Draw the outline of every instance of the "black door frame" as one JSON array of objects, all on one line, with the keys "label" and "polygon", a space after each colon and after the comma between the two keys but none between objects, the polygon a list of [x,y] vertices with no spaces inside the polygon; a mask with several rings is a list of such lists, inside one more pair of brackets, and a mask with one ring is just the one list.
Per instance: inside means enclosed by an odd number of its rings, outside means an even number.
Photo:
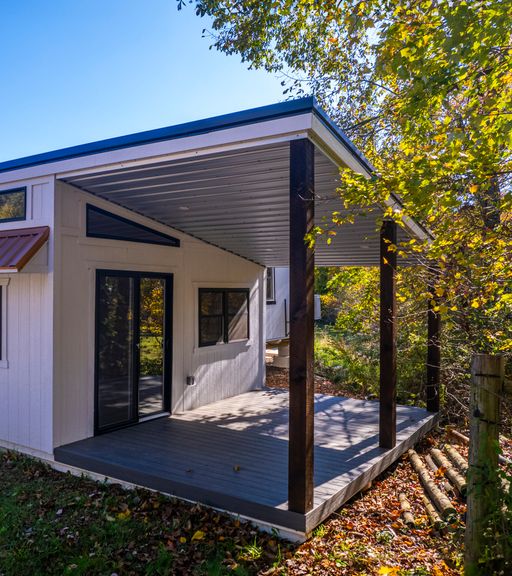
[{"label": "black door frame", "polygon": [[[172,320],[173,316],[173,273],[165,273],[109,269],[97,269],[95,284],[95,320],[94,379],[94,436],[140,423],[138,407],[139,397],[139,350],[138,343],[140,339],[140,278],[155,278],[164,280],[165,284],[164,293],[164,345],[163,388],[163,414],[170,412],[171,406],[172,382],[173,348]],[[99,426],[99,368],[98,364],[99,356],[98,352],[100,331],[99,314],[100,281],[107,276],[135,278],[134,303],[134,330],[135,336],[132,343],[132,354],[133,362],[132,371],[133,377],[132,406],[133,419],[123,423],[101,428]]]}]

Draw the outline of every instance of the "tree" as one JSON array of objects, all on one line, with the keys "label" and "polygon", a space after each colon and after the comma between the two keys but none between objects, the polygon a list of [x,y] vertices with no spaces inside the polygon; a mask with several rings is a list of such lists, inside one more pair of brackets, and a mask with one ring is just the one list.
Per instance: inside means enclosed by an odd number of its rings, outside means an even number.
[{"label": "tree", "polygon": [[[511,0],[288,0],[268,1],[246,0],[199,0],[195,2],[197,15],[213,17],[212,41],[216,48],[228,54],[238,53],[249,66],[283,74],[284,93],[299,95],[311,92],[375,165],[378,176],[370,180],[343,171],[340,197],[346,206],[371,208],[394,193],[400,195],[404,205],[403,213],[393,215],[398,221],[406,214],[429,224],[436,238],[429,246],[415,243],[399,247],[427,258],[442,270],[435,292],[444,300],[436,305],[449,321],[455,322],[469,351],[512,351],[512,208],[510,140],[512,131]],[[344,225],[334,217],[332,225]],[[323,241],[322,229],[316,241]]]},{"label": "tree", "polygon": [[[371,209],[394,193],[400,196],[404,206],[402,214],[385,214],[399,220],[406,214],[427,223],[434,233],[434,241],[421,245],[413,241],[397,249],[416,253],[425,263],[424,271],[437,276],[433,290],[428,294],[448,325],[454,373],[467,376],[470,356],[473,352],[504,353],[512,352],[512,181],[511,143],[512,131],[512,3],[507,0],[195,0],[196,14],[213,18],[213,46],[228,54],[238,53],[249,66],[283,74],[285,92],[294,95],[313,93],[376,167],[377,177],[368,180],[344,170],[341,174],[340,200],[348,207]],[[493,559],[493,525],[489,525],[489,557],[489,574]],[[512,564],[511,551],[507,549],[507,558],[501,556],[500,563],[505,572]],[[317,242],[328,236],[318,229]],[[345,225],[333,215],[333,226]],[[510,516],[504,533],[509,534]]]}]

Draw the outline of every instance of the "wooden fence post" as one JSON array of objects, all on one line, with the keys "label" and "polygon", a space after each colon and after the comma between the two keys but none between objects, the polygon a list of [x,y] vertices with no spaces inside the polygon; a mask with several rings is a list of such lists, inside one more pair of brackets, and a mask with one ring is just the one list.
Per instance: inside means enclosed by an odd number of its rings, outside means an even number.
[{"label": "wooden fence post", "polygon": [[499,477],[497,473],[498,467],[499,420],[500,408],[500,400],[504,387],[504,357],[492,355],[478,354],[473,357],[471,371],[470,410],[470,435],[465,546],[465,576],[487,576],[479,565],[479,561],[482,555],[484,543],[484,529],[490,516],[497,505],[497,498]]}]

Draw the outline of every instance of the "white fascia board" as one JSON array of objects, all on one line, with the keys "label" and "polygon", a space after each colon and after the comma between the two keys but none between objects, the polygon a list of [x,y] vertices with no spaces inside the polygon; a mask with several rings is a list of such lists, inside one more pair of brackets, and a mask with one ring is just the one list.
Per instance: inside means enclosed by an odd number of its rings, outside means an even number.
[{"label": "white fascia board", "polygon": [[346,145],[330,131],[324,123],[317,116],[313,114],[312,119],[312,125],[309,136],[318,148],[338,167],[345,166],[357,173],[361,174],[367,178],[371,178],[371,174],[366,168],[356,157]]},{"label": "white fascia board", "polygon": [[[433,238],[431,234],[422,226],[409,216],[403,216],[402,222],[406,231],[413,237],[421,241],[426,241],[430,243]],[[384,203],[386,208],[391,208],[395,212],[402,212],[403,206],[395,196],[390,196]]]},{"label": "white fascia board", "polygon": [[199,156],[221,152],[277,143],[306,137],[311,127],[313,113],[304,114],[214,131],[203,134],[178,138],[147,144],[92,154],[34,166],[11,171],[0,174],[0,183],[17,181],[55,173],[57,178],[62,178],[140,165]]}]

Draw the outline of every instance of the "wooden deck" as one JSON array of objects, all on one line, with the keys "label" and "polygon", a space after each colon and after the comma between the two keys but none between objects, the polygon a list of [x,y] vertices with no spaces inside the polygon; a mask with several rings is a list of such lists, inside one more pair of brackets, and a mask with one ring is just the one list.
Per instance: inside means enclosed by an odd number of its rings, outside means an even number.
[{"label": "wooden deck", "polygon": [[150,421],[138,425],[57,448],[54,455],[57,461],[103,475],[148,487],[290,530],[308,533],[393,462],[435,424],[436,416],[419,408],[399,406],[397,410],[397,445],[392,451],[378,448],[378,402],[319,395],[315,395],[315,493],[314,508],[306,516],[287,511],[288,421],[288,392],[271,389],[247,393],[182,414]]}]

